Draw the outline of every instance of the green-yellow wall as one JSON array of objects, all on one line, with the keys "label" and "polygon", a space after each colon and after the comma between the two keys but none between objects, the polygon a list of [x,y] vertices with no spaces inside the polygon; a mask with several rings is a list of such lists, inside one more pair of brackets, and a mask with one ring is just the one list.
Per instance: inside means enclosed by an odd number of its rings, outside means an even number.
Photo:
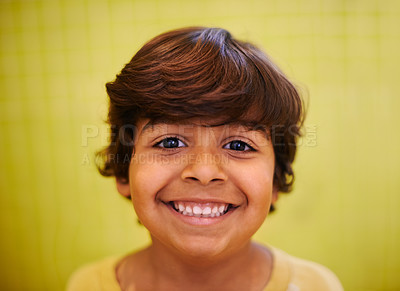
[{"label": "green-yellow wall", "polygon": [[122,254],[148,243],[147,232],[136,223],[132,207],[117,194],[112,180],[100,177],[93,166],[93,153],[107,143],[107,130],[103,122],[106,114],[106,99],[104,83],[113,79],[116,74],[146,40],[168,29],[191,25],[221,26],[228,29],[238,38],[253,41],[265,49],[307,96],[309,109],[305,132],[295,166],[297,177],[295,192],[280,198],[277,212],[269,217],[257,235],[256,240],[268,242],[293,254],[325,264],[339,276],[347,290],[400,290],[400,157],[399,116],[400,102],[400,2],[395,0],[250,0],[244,1],[186,0],[150,1],[60,0],[22,1],[0,0],[0,211],[1,251],[0,290],[62,290],[70,273],[81,264],[112,254]]}]

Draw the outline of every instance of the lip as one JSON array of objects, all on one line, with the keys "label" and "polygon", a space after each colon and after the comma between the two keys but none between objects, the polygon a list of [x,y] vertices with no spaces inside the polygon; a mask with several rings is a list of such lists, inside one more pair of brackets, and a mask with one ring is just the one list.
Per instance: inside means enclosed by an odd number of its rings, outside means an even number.
[{"label": "lip", "polygon": [[[175,210],[170,203],[163,203],[165,202],[161,203],[164,205],[173,216],[186,224],[188,224],[194,226],[210,226],[222,223],[223,221],[227,219],[235,212],[237,207],[233,208],[222,216],[214,217],[199,217],[183,215]],[[201,203],[197,200],[196,201],[197,203]],[[191,200],[189,201],[193,202],[195,201]],[[220,202],[218,203],[222,203],[224,202]],[[208,202],[210,202],[209,199]],[[205,201],[202,202],[205,203]]]}]

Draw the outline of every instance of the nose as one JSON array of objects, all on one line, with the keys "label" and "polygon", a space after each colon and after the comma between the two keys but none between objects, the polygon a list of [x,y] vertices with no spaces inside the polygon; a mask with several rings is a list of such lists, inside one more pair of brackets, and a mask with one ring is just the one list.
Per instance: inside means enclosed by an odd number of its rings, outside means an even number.
[{"label": "nose", "polygon": [[207,185],[211,183],[221,182],[225,182],[227,179],[227,175],[224,170],[223,163],[224,165],[224,158],[222,155],[214,154],[207,152],[200,152],[196,153],[192,153],[188,159],[184,169],[181,174],[181,178],[185,181],[189,182],[192,181],[198,182],[203,185]]}]

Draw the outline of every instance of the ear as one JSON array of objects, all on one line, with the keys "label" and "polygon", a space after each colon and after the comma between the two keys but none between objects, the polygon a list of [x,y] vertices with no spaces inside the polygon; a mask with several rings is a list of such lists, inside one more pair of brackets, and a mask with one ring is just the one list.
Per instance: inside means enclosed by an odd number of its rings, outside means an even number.
[{"label": "ear", "polygon": [[128,181],[125,179],[120,178],[116,178],[116,184],[118,192],[123,196],[127,198],[130,198],[131,194],[130,192],[130,188],[129,181]]}]

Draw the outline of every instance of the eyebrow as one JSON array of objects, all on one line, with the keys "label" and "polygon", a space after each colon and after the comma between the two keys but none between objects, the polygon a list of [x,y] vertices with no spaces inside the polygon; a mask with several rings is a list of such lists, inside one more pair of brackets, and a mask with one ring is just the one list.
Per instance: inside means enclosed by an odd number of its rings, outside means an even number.
[{"label": "eyebrow", "polygon": [[[211,124],[201,124],[196,126],[209,127],[217,127],[227,125],[237,126],[241,126],[245,128],[249,131],[256,131],[260,132],[265,135],[268,140],[269,140],[270,136],[270,132],[269,131],[265,126],[261,125],[254,125],[254,123],[248,122],[231,122],[233,123]],[[195,123],[187,122],[180,123],[180,122],[157,120],[149,120],[144,126],[141,132],[141,134],[146,131],[150,129],[155,129],[153,128],[162,125],[160,124],[173,125],[196,125]]]},{"label": "eyebrow", "polygon": [[150,121],[146,123],[142,129],[141,132],[142,133],[149,129],[149,128],[154,126],[154,123]]},{"label": "eyebrow", "polygon": [[150,129],[150,128],[153,129],[157,126],[161,124],[168,124],[166,125],[178,124],[178,123],[162,121],[151,121],[151,120],[147,122],[142,129],[141,133],[142,133]]}]

